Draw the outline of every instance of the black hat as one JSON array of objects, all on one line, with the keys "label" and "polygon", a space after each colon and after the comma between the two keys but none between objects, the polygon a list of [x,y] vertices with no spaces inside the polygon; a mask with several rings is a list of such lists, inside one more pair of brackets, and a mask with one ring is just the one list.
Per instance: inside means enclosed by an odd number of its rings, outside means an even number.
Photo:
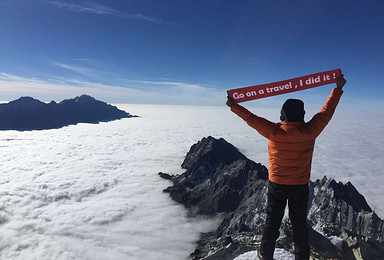
[{"label": "black hat", "polygon": [[304,122],[304,113],[305,115],[304,106],[304,102],[298,99],[289,99],[282,105],[280,120],[286,122]]}]

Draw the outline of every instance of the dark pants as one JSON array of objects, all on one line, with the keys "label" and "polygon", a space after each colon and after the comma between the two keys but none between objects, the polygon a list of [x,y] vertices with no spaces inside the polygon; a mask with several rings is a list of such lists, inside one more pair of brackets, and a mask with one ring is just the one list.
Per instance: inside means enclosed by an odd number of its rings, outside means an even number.
[{"label": "dark pants", "polygon": [[295,260],[308,260],[310,251],[309,247],[306,217],[309,189],[308,184],[302,185],[283,185],[274,183],[269,181],[268,192],[267,217],[263,234],[260,251],[261,254],[265,260],[272,260],[276,242],[279,236],[279,230],[284,214],[287,201],[288,201],[289,213],[289,217],[291,221],[293,230],[293,238],[295,249]]}]

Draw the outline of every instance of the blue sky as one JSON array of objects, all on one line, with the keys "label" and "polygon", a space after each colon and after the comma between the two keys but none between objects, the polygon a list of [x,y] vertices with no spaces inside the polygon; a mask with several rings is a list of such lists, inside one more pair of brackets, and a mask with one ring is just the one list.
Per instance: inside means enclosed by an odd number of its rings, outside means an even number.
[{"label": "blue sky", "polygon": [[[363,101],[373,104],[382,104],[384,100],[384,15],[384,1],[318,0],[267,1],[203,0],[116,0],[112,1],[70,0],[0,0],[0,100],[10,100],[27,95],[46,101],[69,98],[85,93],[110,103],[139,103],[205,105],[224,105],[227,89],[272,82],[337,68],[341,68],[348,82],[344,99],[351,104]],[[318,88],[257,101],[250,101],[249,104],[273,104],[292,96],[311,102],[324,101],[332,86],[323,86]]]}]

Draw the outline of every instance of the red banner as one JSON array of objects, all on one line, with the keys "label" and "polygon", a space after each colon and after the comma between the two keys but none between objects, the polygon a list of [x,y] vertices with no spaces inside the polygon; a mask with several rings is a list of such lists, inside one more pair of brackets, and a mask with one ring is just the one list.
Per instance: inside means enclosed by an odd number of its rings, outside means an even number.
[{"label": "red banner", "polygon": [[298,91],[319,86],[328,84],[335,83],[341,74],[341,70],[338,69],[328,71],[316,73],[300,77],[277,82],[266,84],[252,86],[235,89],[228,90],[227,92],[230,97],[237,103],[243,102],[251,100],[263,98],[271,96],[283,94],[291,92]]}]

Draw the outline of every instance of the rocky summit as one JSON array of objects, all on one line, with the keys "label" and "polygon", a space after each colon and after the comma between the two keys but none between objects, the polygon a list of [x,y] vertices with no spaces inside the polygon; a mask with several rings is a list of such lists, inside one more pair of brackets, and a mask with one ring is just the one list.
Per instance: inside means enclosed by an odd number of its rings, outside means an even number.
[{"label": "rocky summit", "polygon": [[113,106],[87,95],[83,95],[72,99],[68,99],[58,103],[52,101],[49,103],[45,103],[31,97],[23,97],[5,104],[0,104],[0,130],[36,130],[60,128],[64,126],[80,123],[93,123],[106,122],[118,119],[133,117],[132,115]]},{"label": "rocky summit", "polygon": [[[175,201],[181,203],[188,209],[192,216],[199,214],[211,216],[216,215],[221,216],[222,220],[216,230],[202,235],[196,249],[191,255],[191,259],[230,260],[248,251],[257,250],[259,246],[266,216],[265,210],[267,199],[268,172],[266,167],[248,159],[233,146],[221,138],[206,137],[192,146],[181,166],[187,171],[180,175],[172,175],[165,173],[159,173],[161,177],[171,180],[173,185],[165,189]],[[326,177],[310,183],[310,196],[308,206],[308,222],[310,237],[311,255],[312,259],[366,259],[371,260],[384,259],[384,223],[370,207],[364,198],[349,181],[345,184]],[[276,246],[293,252],[292,235],[292,230],[289,219],[286,215],[280,229],[280,235]]]}]

